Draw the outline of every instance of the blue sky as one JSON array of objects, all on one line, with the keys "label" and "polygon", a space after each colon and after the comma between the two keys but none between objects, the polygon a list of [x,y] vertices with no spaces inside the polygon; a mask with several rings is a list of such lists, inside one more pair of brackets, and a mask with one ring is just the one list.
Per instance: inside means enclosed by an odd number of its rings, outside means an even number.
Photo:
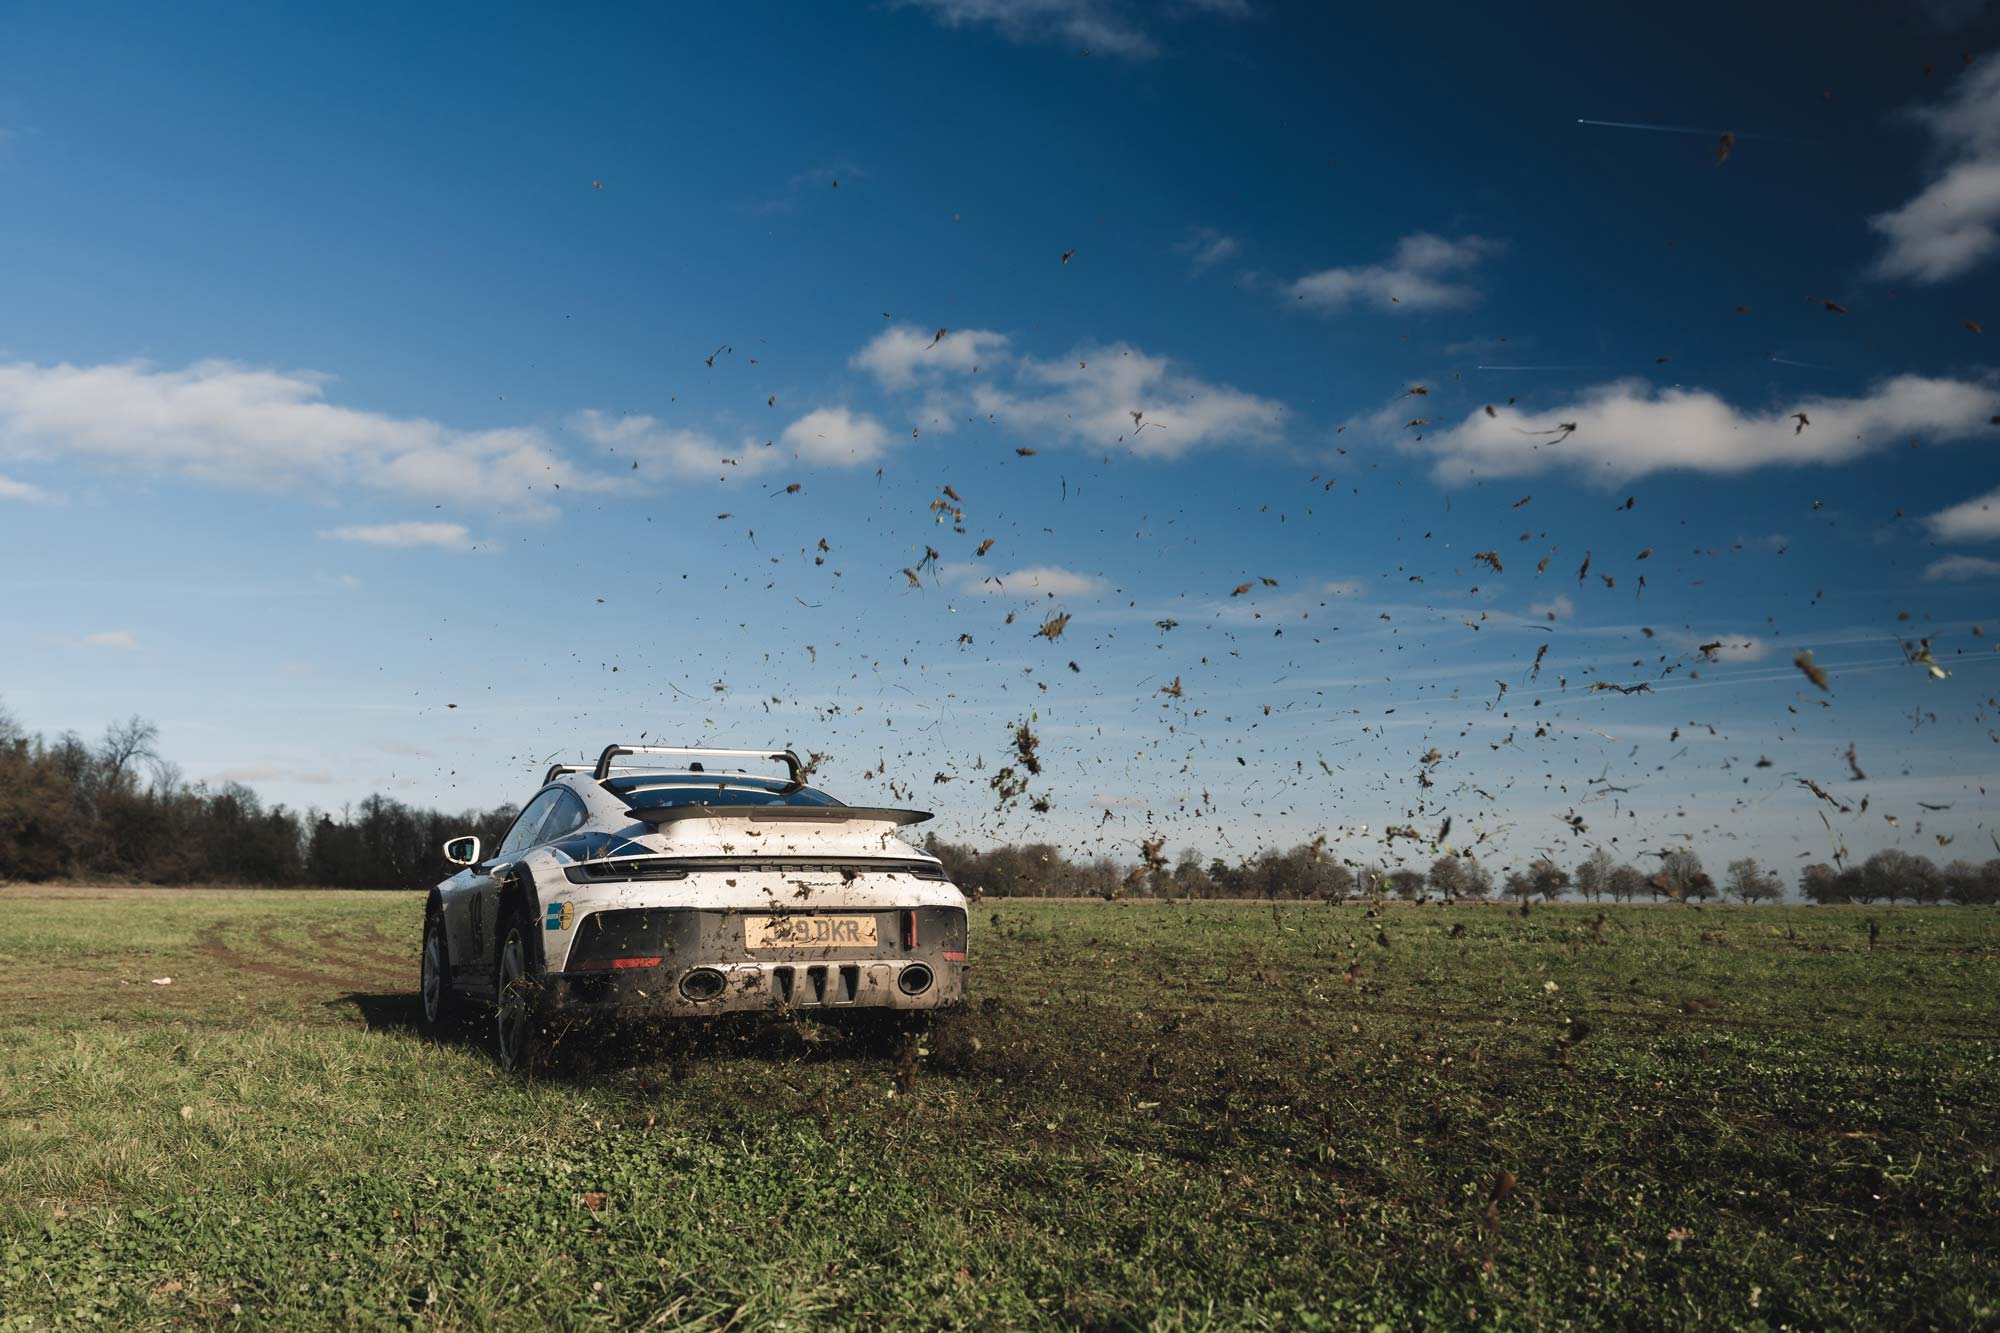
[{"label": "blue sky", "polygon": [[[270,7],[16,11],[0,61],[0,600],[0,704],[32,729],[96,734],[114,715],[147,714],[187,780],[240,779],[289,804],[334,807],[373,791],[453,806],[520,798],[543,762],[635,736],[820,750],[836,793],[934,807],[949,837],[1041,837],[1130,860],[1145,835],[1229,853],[1326,833],[1354,860],[1419,853],[1382,832],[1410,824],[1497,859],[1641,852],[1691,837],[1712,866],[1746,853],[1787,869],[1843,847],[1986,856],[2000,689],[2000,385],[1989,349],[2000,332],[2000,21],[1972,3],[1770,23],[1697,7],[1651,16],[1468,9],[1423,22],[1217,0],[1162,7],[1064,0],[932,0],[879,6],[281,11]],[[1000,809],[989,783],[1032,716],[1049,810]],[[1792,663],[1808,648],[1833,677],[1822,693]],[[1929,637],[1940,680],[1904,648]]]}]

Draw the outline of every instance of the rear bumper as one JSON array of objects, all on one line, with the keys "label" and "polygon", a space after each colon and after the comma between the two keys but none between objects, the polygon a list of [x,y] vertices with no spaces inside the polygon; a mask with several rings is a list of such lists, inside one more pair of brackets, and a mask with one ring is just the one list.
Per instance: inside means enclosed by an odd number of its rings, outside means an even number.
[{"label": "rear bumper", "polygon": [[[962,962],[937,963],[926,959],[884,959],[794,963],[765,961],[685,962],[668,959],[659,967],[607,973],[600,970],[543,974],[539,999],[546,1011],[562,1014],[613,1014],[637,1017],[700,1017],[784,1009],[921,1011],[953,1007],[966,1000],[968,965]],[[929,982],[918,986],[925,972]]]},{"label": "rear bumper", "polygon": [[966,993],[966,912],[957,905],[818,907],[786,911],[772,906],[708,908],[668,903],[645,907],[612,907],[579,913],[572,932],[562,931],[564,905],[545,906],[546,935],[565,937],[565,949],[549,951],[558,969],[541,976],[541,999],[546,1010],[573,1013],[607,1012],[693,1017],[781,1008],[822,1009],[931,1010],[962,1002]]}]

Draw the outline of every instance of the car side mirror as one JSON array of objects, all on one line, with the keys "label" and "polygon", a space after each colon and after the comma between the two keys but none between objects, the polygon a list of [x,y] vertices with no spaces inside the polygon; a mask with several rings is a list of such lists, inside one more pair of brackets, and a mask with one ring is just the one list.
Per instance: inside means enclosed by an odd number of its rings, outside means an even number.
[{"label": "car side mirror", "polygon": [[443,847],[443,853],[447,861],[455,865],[470,867],[480,860],[481,842],[478,837],[469,835],[448,840]]}]

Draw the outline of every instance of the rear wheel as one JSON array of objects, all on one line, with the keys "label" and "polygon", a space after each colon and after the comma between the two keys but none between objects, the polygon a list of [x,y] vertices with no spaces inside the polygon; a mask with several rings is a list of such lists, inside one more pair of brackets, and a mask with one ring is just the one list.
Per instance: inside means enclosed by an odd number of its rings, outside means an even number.
[{"label": "rear wheel", "polygon": [[461,1000],[451,986],[448,948],[441,911],[432,911],[426,917],[420,968],[420,992],[424,1022],[434,1030],[454,1024],[461,1015]]},{"label": "rear wheel", "polygon": [[529,1073],[540,1065],[545,1049],[541,1010],[537,1000],[537,979],[531,967],[527,934],[519,919],[509,921],[497,959],[495,1022],[496,1056],[504,1069]]}]

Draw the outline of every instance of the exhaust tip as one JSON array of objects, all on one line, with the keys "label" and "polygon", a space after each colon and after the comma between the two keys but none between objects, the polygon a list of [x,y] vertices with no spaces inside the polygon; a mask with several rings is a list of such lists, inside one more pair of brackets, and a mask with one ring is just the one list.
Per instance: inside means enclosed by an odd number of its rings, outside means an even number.
[{"label": "exhaust tip", "polygon": [[724,992],[726,980],[722,973],[716,969],[703,967],[690,970],[681,980],[679,988],[682,995],[690,1001],[703,1002],[718,998]]},{"label": "exhaust tip", "polygon": [[912,963],[904,968],[898,978],[898,987],[904,994],[913,996],[921,994],[929,989],[933,981],[932,971],[927,965],[920,963]]}]

